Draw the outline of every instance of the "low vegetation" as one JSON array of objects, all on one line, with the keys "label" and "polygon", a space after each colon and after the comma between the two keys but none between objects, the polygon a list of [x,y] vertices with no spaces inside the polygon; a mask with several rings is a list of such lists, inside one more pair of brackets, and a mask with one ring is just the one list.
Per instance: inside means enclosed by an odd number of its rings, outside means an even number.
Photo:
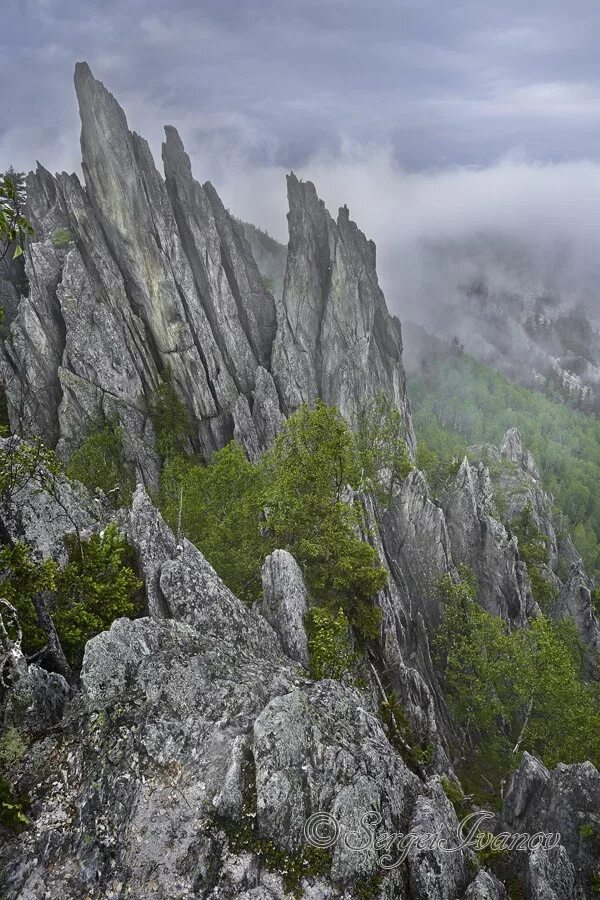
[{"label": "low vegetation", "polygon": [[134,617],[143,611],[138,594],[142,586],[135,572],[132,551],[115,524],[111,524],[100,534],[94,534],[81,542],[74,536],[68,537],[69,562],[61,568],[54,560],[36,561],[25,543],[0,548],[0,568],[3,580],[3,596],[17,611],[23,634],[23,651],[30,656],[44,648],[49,638],[40,615],[40,601],[50,615],[68,663],[75,668],[80,667],[86,642],[94,635],[108,629],[115,619],[122,616]]},{"label": "low vegetation", "polygon": [[107,419],[100,423],[96,428],[92,428],[81,446],[73,452],[66,468],[66,473],[69,478],[80,481],[92,492],[102,491],[115,509],[130,505],[135,484],[133,466],[124,460],[122,430],[115,419]]},{"label": "low vegetation", "polygon": [[463,732],[462,747],[470,748],[457,769],[463,786],[483,804],[493,804],[498,797],[501,783],[520,760],[521,752],[527,751],[538,757],[549,767],[588,760],[600,765],[600,707],[597,686],[584,682],[582,649],[573,624],[569,622],[554,623],[541,614],[526,627],[510,631],[501,619],[489,613],[477,604],[474,577],[467,569],[458,583],[447,574],[438,582],[437,591],[443,607],[443,618],[436,637],[437,663],[452,711]]},{"label": "low vegetation", "polygon": [[290,550],[302,568],[313,602],[321,611],[310,611],[309,628],[314,672],[341,674],[352,658],[350,634],[359,642],[368,642],[379,634],[380,613],[372,598],[388,579],[374,548],[359,535],[366,530],[362,505],[354,493],[365,489],[389,494],[397,480],[407,475],[411,468],[397,413],[378,401],[369,417],[365,416],[354,433],[336,410],[318,401],[314,407],[303,406],[289,418],[273,448],[257,463],[251,463],[235,442],[214,454],[209,467],[176,454],[170,458],[164,468],[159,499],[160,509],[175,531],[195,543],[238,597],[251,604],[262,595],[261,568],[266,556],[275,548]]},{"label": "low vegetation", "polygon": [[431,360],[422,374],[412,379],[410,387],[415,426],[419,443],[417,462],[427,473],[437,494],[456,470],[457,464],[469,445],[484,443],[499,444],[507,428],[517,426],[537,462],[545,489],[554,496],[557,505],[564,515],[574,542],[590,574],[600,573],[600,494],[597,489],[600,478],[600,420],[517,385],[463,353]]}]

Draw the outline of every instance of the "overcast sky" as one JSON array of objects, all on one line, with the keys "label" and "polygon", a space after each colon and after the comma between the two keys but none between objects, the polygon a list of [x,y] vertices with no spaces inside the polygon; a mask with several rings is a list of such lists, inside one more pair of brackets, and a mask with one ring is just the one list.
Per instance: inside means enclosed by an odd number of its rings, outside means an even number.
[{"label": "overcast sky", "polygon": [[200,180],[211,179],[233,211],[286,238],[284,172],[292,168],[314,181],[332,207],[347,201],[358,223],[381,243],[391,240],[389,229],[397,222],[400,233],[413,215],[421,230],[497,218],[509,224],[526,219],[527,228],[566,217],[579,221],[578,205],[585,205],[586,227],[600,209],[600,64],[599,60],[600,4],[597,0],[465,0],[145,0],[2,0],[0,66],[0,168],[29,169],[37,158],[53,171],[79,167],[79,124],[72,82],[74,61],[84,58],[125,108],[131,126],[148,138],[158,159],[164,123],[178,126]]},{"label": "overcast sky", "polygon": [[76,59],[87,59],[97,77],[106,82],[140,124],[165,119],[180,123],[192,148],[239,149],[252,163],[298,167],[315,153],[337,153],[348,140],[364,146],[390,144],[395,159],[409,169],[489,163],[510,152],[538,159],[598,158],[600,154],[600,66],[598,60],[600,5],[596,0],[466,0],[253,0],[3,0],[0,69],[0,167],[11,161],[29,166],[38,154],[54,168],[72,167],[78,125],[72,89],[72,70]]}]

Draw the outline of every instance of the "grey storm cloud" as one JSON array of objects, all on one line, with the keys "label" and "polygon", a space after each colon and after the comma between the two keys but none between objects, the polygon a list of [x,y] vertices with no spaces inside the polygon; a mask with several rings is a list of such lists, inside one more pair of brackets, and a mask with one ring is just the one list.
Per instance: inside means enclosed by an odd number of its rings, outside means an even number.
[{"label": "grey storm cloud", "polygon": [[84,58],[125,108],[131,127],[148,138],[158,161],[164,123],[178,126],[200,180],[211,179],[232,211],[286,240],[285,172],[293,168],[300,176],[312,179],[331,210],[347,202],[355,219],[377,243],[380,275],[391,307],[409,315],[431,291],[423,242],[456,240],[491,231],[528,242],[544,276],[559,247],[570,261],[563,274],[587,272],[571,291],[578,295],[599,283],[600,139],[600,69],[597,56],[600,10],[598,0],[513,0],[449,2],[445,0],[125,0],[3,0],[0,21],[0,171],[10,165],[27,171],[38,159],[51,170],[77,170],[79,122],[72,83],[74,61]]},{"label": "grey storm cloud", "polygon": [[390,145],[397,163],[412,169],[457,165],[483,165],[515,149],[537,159],[597,158],[600,154],[600,77],[597,59],[597,36],[600,31],[600,5],[594,0],[547,0],[525,4],[518,0],[449,2],[439,0],[259,0],[4,0],[1,19],[0,94],[0,167],[13,163],[27,168],[40,156],[53,168],[72,168],[77,159],[76,140],[78,125],[72,88],[73,61],[87,58],[97,76],[110,85],[140,129],[157,143],[163,121],[178,123],[192,153],[246,159],[252,164],[297,167],[315,155],[337,152],[347,140],[366,146]]}]

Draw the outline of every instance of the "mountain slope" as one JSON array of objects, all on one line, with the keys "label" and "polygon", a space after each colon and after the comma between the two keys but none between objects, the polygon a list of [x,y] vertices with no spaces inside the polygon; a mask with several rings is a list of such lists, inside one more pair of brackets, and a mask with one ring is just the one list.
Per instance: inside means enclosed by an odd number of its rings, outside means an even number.
[{"label": "mountain slope", "polygon": [[[13,436],[0,441],[0,527],[3,583],[26,620],[58,642],[47,616],[66,608],[67,633],[85,627],[80,658],[57,673],[48,647],[30,655],[16,608],[0,602],[0,891],[7,899],[128,897],[134,900],[292,900],[392,900],[506,900],[505,882],[529,900],[593,896],[599,847],[595,826],[600,800],[599,762],[597,688],[586,680],[597,668],[600,628],[592,606],[592,584],[568,538],[562,536],[533,460],[512,421],[498,446],[481,448],[481,460],[457,460],[433,492],[417,466],[399,320],[389,315],[377,278],[375,248],[342,208],[333,219],[310,183],[288,176],[290,237],[281,296],[270,296],[241,225],[227,213],[210,183],[198,184],[176,131],[168,127],[163,153],[165,180],[112,95],[79,63],[76,73],[86,183],[39,169],[28,177],[29,207],[36,231],[27,262],[30,294],[12,298],[0,353],[12,428],[30,438],[38,432],[65,458],[107,420],[120,426],[125,454],[141,482],[156,488],[169,467],[176,472],[171,530],[140,483],[126,509],[113,509],[91,473],[88,492],[68,480],[48,449]],[[252,548],[269,531],[270,503],[285,495],[291,521],[261,564],[262,596],[250,607],[233,594],[185,532],[183,471],[204,490],[212,477],[220,489],[210,512],[220,526],[237,510],[249,516]],[[402,844],[396,866],[377,842],[355,850],[364,828],[386,835],[456,839],[459,818],[485,801],[495,807],[484,827],[506,832],[538,820],[561,841],[547,856],[538,848],[498,856],[464,847]],[[118,529],[130,547],[130,585],[143,581],[138,618],[116,605],[111,565],[85,575],[89,552]],[[460,603],[450,638],[465,636],[464,654],[474,669],[458,680],[437,640]],[[316,647],[334,657],[343,643],[349,662],[340,678],[311,679],[305,667]],[[254,507],[242,505],[273,444],[293,466],[266,469],[267,492]],[[166,452],[156,433],[189,417],[189,442]],[[550,773],[537,716],[554,729],[551,760],[568,762]],[[502,712],[474,722],[471,706],[483,697]],[[481,732],[502,744],[493,761],[481,756]],[[241,557],[248,548],[221,530],[225,552]],[[345,601],[366,618],[362,630],[343,619]],[[457,704],[457,683],[474,688],[465,715]],[[360,580],[366,558],[377,576],[367,595]],[[531,654],[507,672],[504,650]],[[341,537],[354,551],[334,572]],[[306,557],[317,558],[324,578],[313,584]],[[320,516],[348,526],[322,535]],[[456,772],[477,786],[477,795],[464,796]],[[481,624],[481,644],[467,643],[472,624]],[[541,683],[530,657],[545,662]],[[111,622],[89,615],[95,602]],[[222,459],[239,463],[236,481]],[[392,459],[380,452],[390,441],[397,452]],[[65,569],[73,577],[61,595]]]}]

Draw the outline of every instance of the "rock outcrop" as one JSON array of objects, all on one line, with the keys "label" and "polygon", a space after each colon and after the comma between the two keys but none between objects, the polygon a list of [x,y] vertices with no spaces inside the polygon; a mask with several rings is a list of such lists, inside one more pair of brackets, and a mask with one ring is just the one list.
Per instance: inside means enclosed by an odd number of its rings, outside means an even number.
[{"label": "rock outcrop", "polygon": [[260,611],[278,635],[286,655],[306,668],[308,667],[308,645],[305,627],[305,617],[308,610],[308,593],[301,570],[291,554],[283,550],[276,550],[265,559],[262,569],[263,598],[260,604]]},{"label": "rock outcrop", "polygon": [[412,452],[415,446],[402,359],[402,340],[400,322],[389,314],[376,275],[375,247],[350,219],[347,207],[341,208],[336,221],[330,216],[311,182],[301,182],[292,173],[288,176],[289,232],[288,258],[281,305],[278,311],[278,328],[273,351],[273,373],[286,413],[317,397],[339,408],[350,421],[355,420],[363,407],[377,393],[383,393],[403,415],[408,446]]},{"label": "rock outcrop", "polygon": [[[19,836],[5,835],[0,848],[0,891],[9,900],[47,896],[159,898],[230,898],[244,896],[289,897],[291,871],[307,897],[352,897],[354,884],[367,884],[377,875],[378,851],[358,852],[350,848],[364,838],[364,824],[375,810],[380,829],[387,834],[424,833],[439,828],[450,840],[459,824],[437,781],[425,782],[410,771],[389,742],[367,696],[331,680],[313,684],[285,656],[269,623],[235,599],[197,550],[187,543],[179,546],[138,489],[129,536],[136,542],[142,520],[153,538],[136,546],[146,584],[158,585],[171,618],[122,619],[87,644],[81,676],[81,694],[71,706],[61,728],[36,743],[14,773],[19,788],[30,793],[30,826]],[[411,848],[404,866],[391,867],[377,882],[387,897],[410,895],[415,900],[436,896],[449,900],[467,887],[472,860],[469,850],[452,853]],[[340,834],[314,870],[297,864],[306,847],[305,825],[316,814],[331,816]],[[341,839],[354,834],[354,844]]]},{"label": "rock outcrop", "polygon": [[510,782],[505,798],[502,816],[510,831],[534,834],[542,832],[560,835],[560,843],[552,853],[535,851],[528,855],[515,853],[515,863],[519,864],[528,890],[528,896],[534,900],[593,897],[593,885],[597,882],[600,853],[600,774],[589,762],[577,765],[559,765],[553,772],[549,771],[536,759],[525,753],[520,766]]},{"label": "rock outcrop", "polygon": [[509,535],[503,525],[494,515],[492,487],[487,469],[482,464],[474,468],[465,457],[453,482],[444,495],[444,508],[452,549],[452,555],[455,566],[466,565],[476,574],[481,604],[490,612],[518,625],[523,625],[529,616],[535,612],[535,605],[531,596],[525,565],[519,560],[516,541]]},{"label": "rock outcrop", "polygon": [[16,457],[23,445],[21,440],[15,437],[0,438],[0,452],[15,471],[22,471],[24,477],[16,479],[14,487],[6,491],[0,501],[0,534],[4,545],[24,541],[31,547],[38,558],[65,560],[67,555],[63,539],[68,533],[80,533],[97,525],[106,514],[107,505],[104,496],[92,498],[78,482],[70,482],[64,475],[52,473],[37,456],[34,449],[28,456],[28,465],[19,464],[16,459],[11,463],[11,457]]},{"label": "rock outcrop", "polygon": [[52,175],[40,166],[27,179],[29,213],[36,232],[26,266],[30,294],[17,301],[10,283],[6,282],[9,333],[2,343],[0,361],[13,428],[25,435],[39,434],[65,458],[103,419],[116,419],[123,427],[125,454],[146,484],[155,486],[159,475],[151,401],[161,378],[168,374],[192,421],[191,447],[206,457],[235,436],[254,458],[277,437],[283,417],[304,401],[321,397],[353,420],[369,398],[382,391],[403,416],[409,449],[415,449],[404,375],[400,323],[388,313],[375,271],[375,249],[342,209],[336,225],[309,182],[303,185],[290,175],[290,246],[283,298],[277,304],[265,286],[241,224],[228,213],[212,185],[195,181],[189,158],[175,128],[168,126],[163,147],[164,180],[156,168],[146,141],[130,129],[123,109],[83,62],[76,67],[75,82],[82,125],[81,140],[84,187],[75,175]]}]

